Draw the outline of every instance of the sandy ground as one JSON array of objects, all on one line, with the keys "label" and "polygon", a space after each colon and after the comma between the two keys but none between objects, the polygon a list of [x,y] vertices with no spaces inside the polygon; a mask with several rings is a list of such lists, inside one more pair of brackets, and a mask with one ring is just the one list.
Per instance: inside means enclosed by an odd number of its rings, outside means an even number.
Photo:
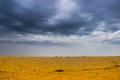
[{"label": "sandy ground", "polygon": [[119,56],[109,57],[73,57],[16,57],[0,56],[0,80],[120,80],[120,58]]}]

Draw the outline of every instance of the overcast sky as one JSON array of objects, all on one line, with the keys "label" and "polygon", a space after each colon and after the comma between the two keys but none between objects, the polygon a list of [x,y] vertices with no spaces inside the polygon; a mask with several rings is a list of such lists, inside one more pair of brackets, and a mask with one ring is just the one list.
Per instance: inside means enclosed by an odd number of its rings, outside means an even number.
[{"label": "overcast sky", "polygon": [[0,55],[6,55],[35,56],[84,56],[86,55],[97,56],[108,55],[106,56],[116,55],[120,55],[120,0],[0,0]]}]

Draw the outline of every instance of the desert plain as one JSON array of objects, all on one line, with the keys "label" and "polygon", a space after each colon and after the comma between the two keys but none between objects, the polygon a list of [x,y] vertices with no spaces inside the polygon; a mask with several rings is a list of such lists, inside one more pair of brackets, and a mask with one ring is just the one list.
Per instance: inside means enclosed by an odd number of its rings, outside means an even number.
[{"label": "desert plain", "polygon": [[14,56],[0,56],[0,80],[120,80],[120,56],[91,56],[70,57],[68,56],[64,57],[60,56],[50,57],[28,57],[20,56],[22,57]]}]

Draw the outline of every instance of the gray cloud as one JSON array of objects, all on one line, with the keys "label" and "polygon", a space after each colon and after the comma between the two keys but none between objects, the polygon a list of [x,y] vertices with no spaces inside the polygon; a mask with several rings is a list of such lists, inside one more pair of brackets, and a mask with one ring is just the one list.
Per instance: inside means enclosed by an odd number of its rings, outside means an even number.
[{"label": "gray cloud", "polygon": [[32,0],[26,0],[28,1],[20,0],[17,1],[13,0],[1,0],[0,3],[0,38],[3,39],[9,36],[17,36],[15,35],[20,34],[24,35],[25,38],[26,34],[37,34],[46,35],[50,34],[55,35],[73,35],[86,36],[90,35],[99,28],[100,29],[101,22],[104,22],[105,24],[102,28],[101,30],[104,32],[115,32],[120,30],[120,17],[119,19],[120,13],[119,5],[120,1],[118,0],[74,0],[43,0],[45,1],[40,0],[36,0],[36,2]]}]

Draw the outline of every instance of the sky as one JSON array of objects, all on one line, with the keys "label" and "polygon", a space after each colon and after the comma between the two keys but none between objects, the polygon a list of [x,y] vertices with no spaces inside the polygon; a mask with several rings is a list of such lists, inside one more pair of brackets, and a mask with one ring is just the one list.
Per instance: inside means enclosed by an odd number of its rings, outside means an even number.
[{"label": "sky", "polygon": [[0,55],[3,56],[57,56],[113,56],[120,55],[120,5],[120,0],[0,0]]}]

